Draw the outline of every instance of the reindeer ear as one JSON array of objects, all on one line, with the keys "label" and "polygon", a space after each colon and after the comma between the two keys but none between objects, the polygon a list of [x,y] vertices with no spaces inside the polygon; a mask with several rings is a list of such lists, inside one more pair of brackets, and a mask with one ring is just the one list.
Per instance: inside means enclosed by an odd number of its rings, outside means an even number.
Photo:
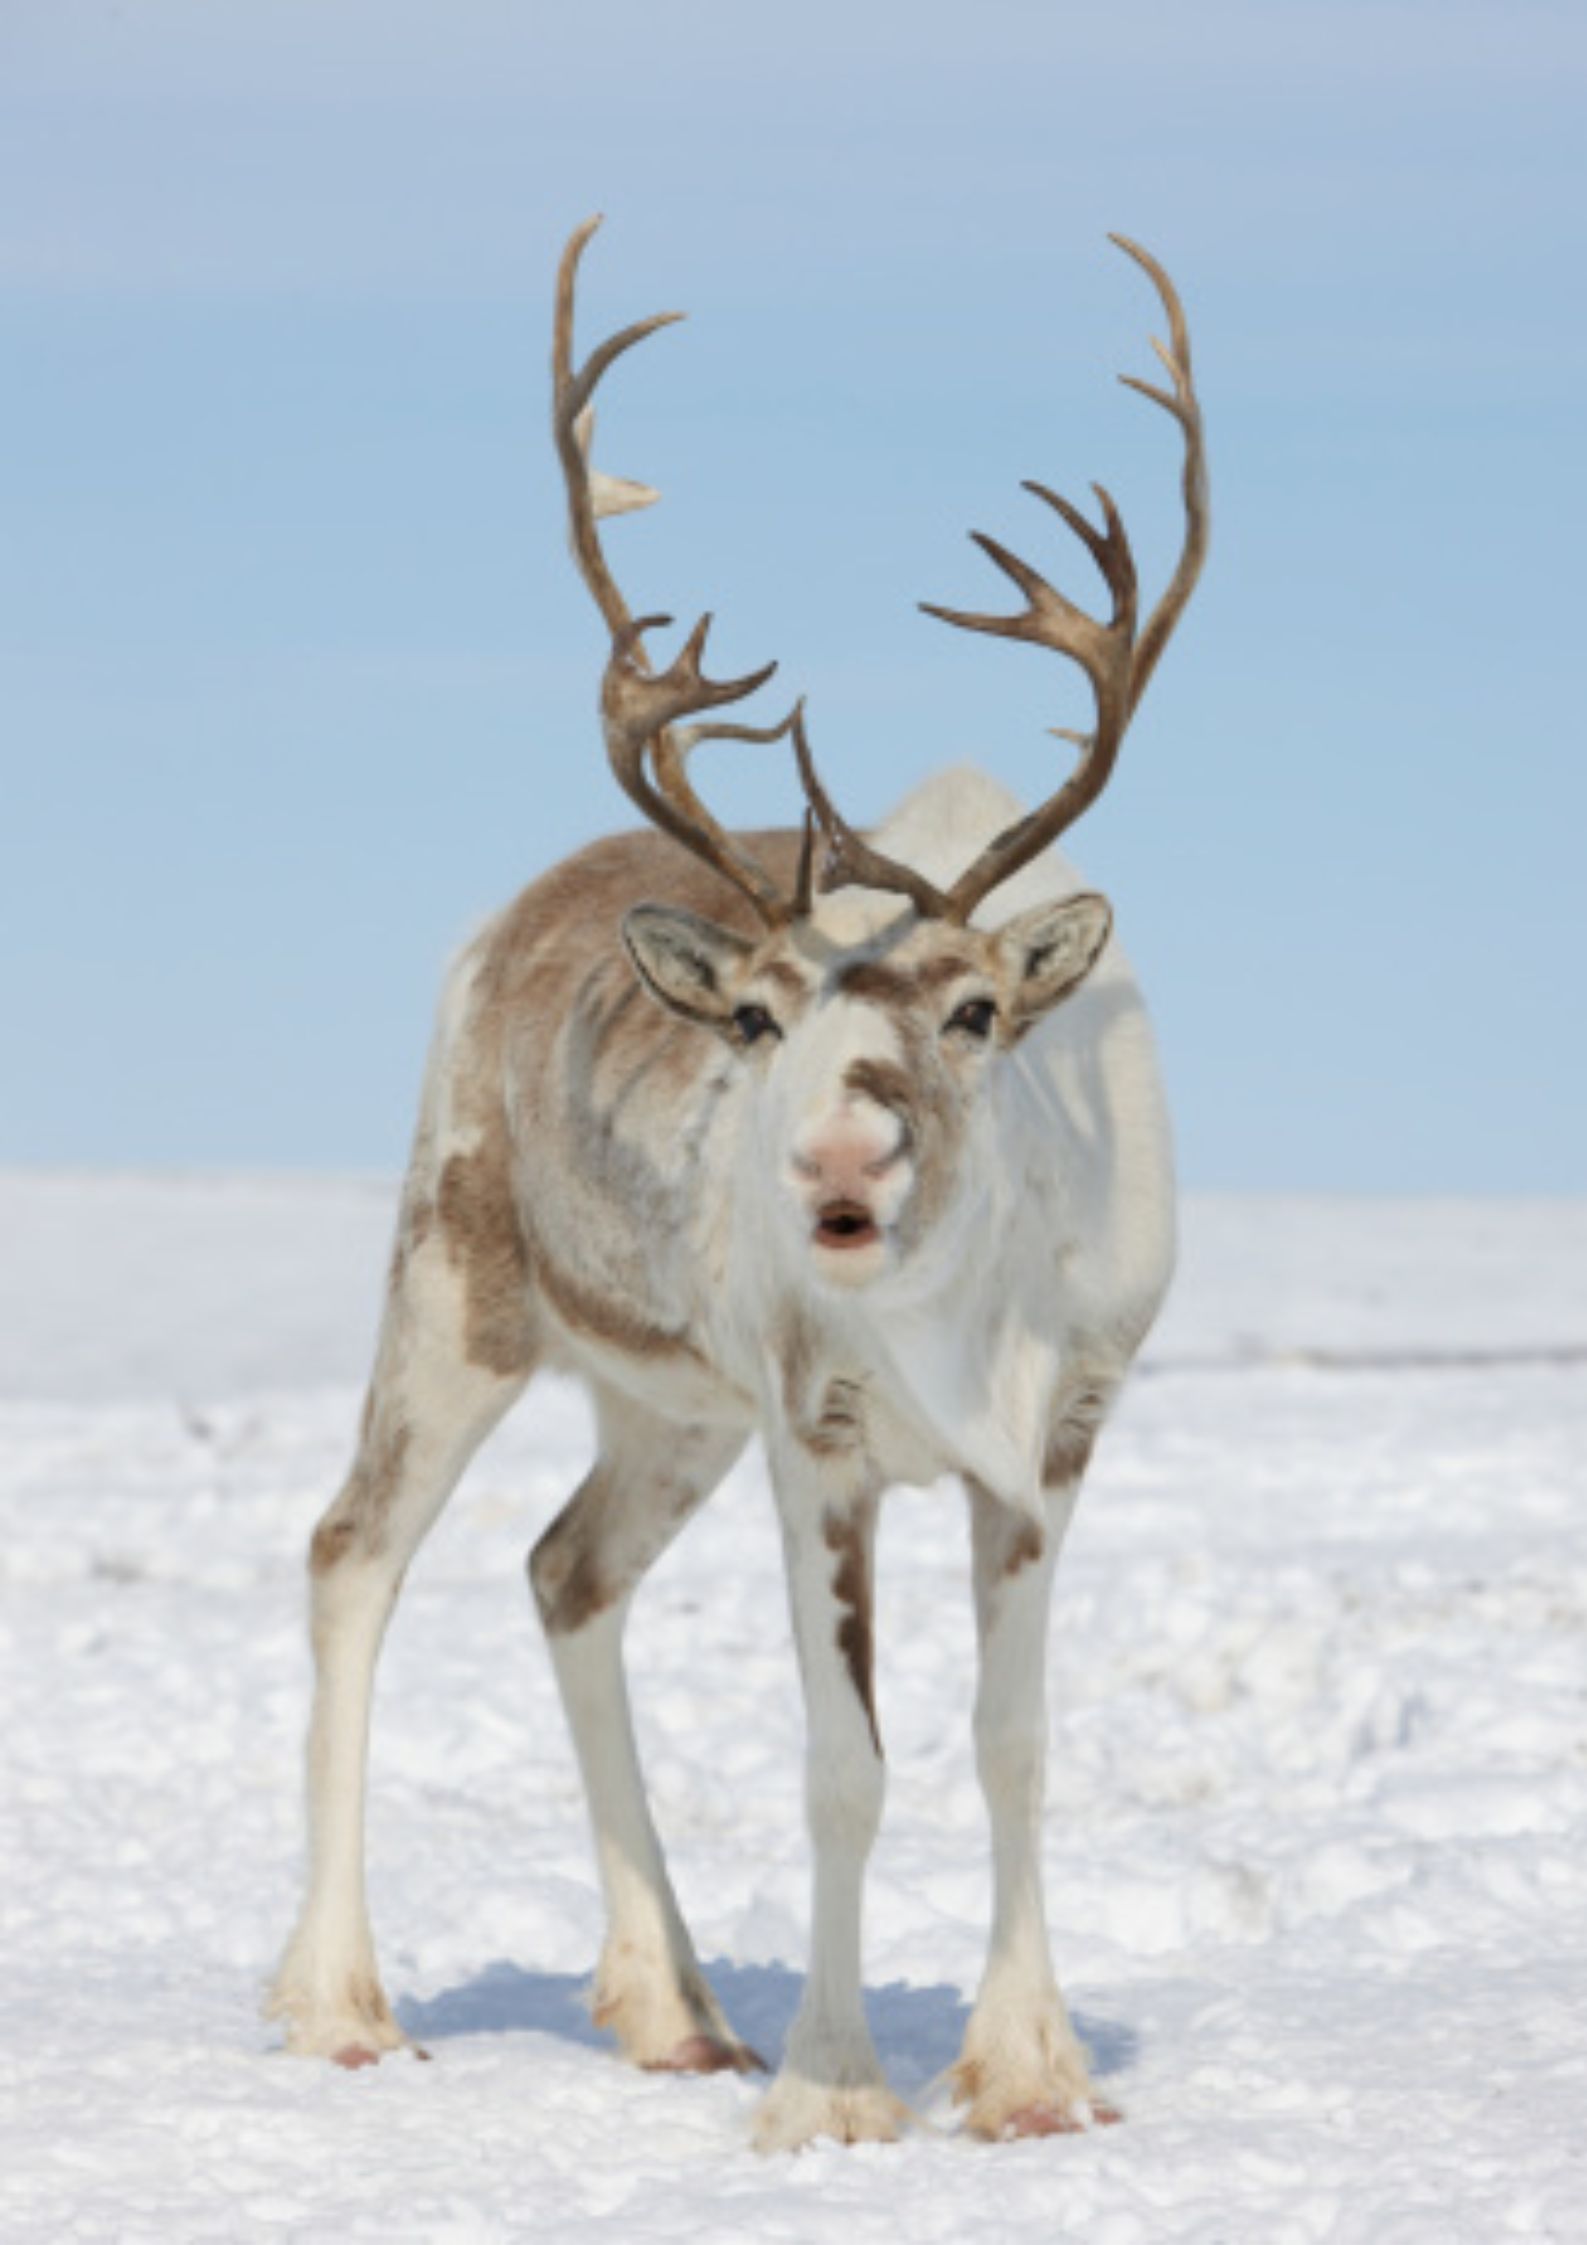
[{"label": "reindeer ear", "polygon": [[753,948],[747,940],[682,907],[642,904],[629,911],[622,924],[623,938],[645,988],[666,1009],[697,1023],[721,1030],[730,1019],[743,967]]},{"label": "reindeer ear", "polygon": [[1100,955],[1111,929],[1111,908],[1101,895],[1087,892],[1057,902],[1040,905],[1013,919],[997,936],[1011,990],[1010,1011],[1019,1028],[1027,1027],[1067,996],[1086,978]]}]

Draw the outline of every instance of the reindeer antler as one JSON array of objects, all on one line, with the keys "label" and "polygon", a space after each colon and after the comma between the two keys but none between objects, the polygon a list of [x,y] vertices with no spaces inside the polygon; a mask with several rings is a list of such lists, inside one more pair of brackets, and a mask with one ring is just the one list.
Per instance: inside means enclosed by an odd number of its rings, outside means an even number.
[{"label": "reindeer antler", "polygon": [[590,466],[594,390],[613,363],[636,344],[684,315],[666,312],[635,323],[600,343],[576,372],[573,363],[573,324],[577,275],[583,251],[602,221],[597,215],[576,228],[565,249],[558,273],[553,350],[553,430],[568,493],[570,540],[576,564],[608,626],[612,648],[603,676],[600,704],[609,757],[618,782],[646,817],[738,887],[768,928],[785,926],[810,911],[810,830],[795,891],[789,898],[760,864],[706,809],[686,777],[687,758],[701,741],[718,739],[769,744],[788,735],[799,719],[798,709],[771,728],[712,723],[675,730],[678,719],[745,700],[772,676],[775,662],[736,679],[711,681],[701,668],[711,617],[703,615],[667,669],[655,671],[644,644],[645,633],[671,624],[668,616],[633,617],[606,561],[596,524],[608,515],[652,503],[659,495],[647,486],[604,476]]},{"label": "reindeer antler", "polygon": [[1110,236],[1153,280],[1169,319],[1171,346],[1152,340],[1173,384],[1172,394],[1127,374],[1119,379],[1173,414],[1186,441],[1183,486],[1187,528],[1176,571],[1143,630],[1137,635],[1137,574],[1128,538],[1114,501],[1102,485],[1093,485],[1104,521],[1100,530],[1063,497],[1036,481],[1022,486],[1052,508],[1088,549],[1111,594],[1111,614],[1104,624],[1076,607],[1012,552],[984,533],[971,533],[976,543],[1025,596],[1026,608],[1012,616],[983,615],[922,603],[925,612],[958,627],[1050,647],[1078,662],[1093,688],[1097,722],[1089,734],[1058,731],[1082,749],[1076,768],[1053,796],[996,837],[946,892],[937,891],[917,873],[861,841],[834,810],[801,755],[804,783],[831,846],[824,882],[828,888],[856,883],[904,894],[926,915],[964,924],[984,898],[1038,854],[1079,818],[1106,786],[1127,726],[1202,570],[1209,537],[1204,443],[1199,405],[1193,387],[1188,329],[1177,293],[1163,268],[1148,252],[1123,235]]},{"label": "reindeer antler", "polygon": [[1101,485],[1093,485],[1105,522],[1100,531],[1063,497],[1036,482],[1023,485],[1057,512],[1088,549],[1111,593],[1112,615],[1102,624],[1069,602],[1026,564],[990,537],[972,532],[976,542],[1026,596],[1026,609],[1012,617],[979,615],[922,603],[925,612],[959,627],[1048,646],[1078,662],[1092,686],[1097,718],[1091,733],[1057,732],[1082,750],[1075,770],[1051,798],[995,838],[947,892],[946,917],[962,924],[989,893],[1030,861],[1079,818],[1107,785],[1127,726],[1200,575],[1208,545],[1209,517],[1202,419],[1193,384],[1189,334],[1180,299],[1164,269],[1149,252],[1124,235],[1108,237],[1149,274],[1169,319],[1171,345],[1151,339],[1173,385],[1171,393],[1127,374],[1119,379],[1174,415],[1185,440],[1183,487],[1186,525],[1181,553],[1169,585],[1137,636],[1137,574],[1127,534],[1112,498]]},{"label": "reindeer antler", "polygon": [[[608,337],[575,372],[572,333],[578,262],[601,220],[595,216],[573,232],[559,266],[553,356],[553,429],[567,487],[572,554],[612,636],[600,695],[603,726],[614,774],[644,815],[737,887],[769,928],[783,927],[810,912],[813,835],[818,826],[828,847],[822,887],[860,885],[906,896],[922,916],[965,924],[982,901],[1074,823],[1106,786],[1128,725],[1202,571],[1209,528],[1204,436],[1193,382],[1188,328],[1177,292],[1156,258],[1126,236],[1109,237],[1151,277],[1167,315],[1171,342],[1152,341],[1173,386],[1169,391],[1127,374],[1119,379],[1174,416],[1183,434],[1185,534],[1173,576],[1142,630],[1137,631],[1137,575],[1128,536],[1109,492],[1093,485],[1104,522],[1099,529],[1063,496],[1034,481],[1023,486],[1055,511],[1091,554],[1112,596],[1105,623],[1082,611],[997,540],[976,531],[973,539],[1025,596],[1026,607],[1013,616],[984,615],[922,603],[925,612],[964,629],[1041,644],[1078,662],[1092,687],[1097,719],[1090,733],[1056,732],[1082,751],[1071,775],[1042,805],[997,835],[946,892],[862,839],[838,812],[816,770],[804,726],[802,701],[774,727],[709,722],[677,729],[679,719],[746,699],[773,675],[775,663],[726,682],[706,678],[702,665],[711,616],[703,615],[667,669],[656,672],[644,645],[644,633],[671,624],[668,616],[633,617],[607,565],[597,527],[599,520],[655,502],[650,486],[602,475],[589,464],[595,388],[618,357],[683,314],[655,314]],[[686,776],[688,756],[705,739],[769,744],[791,734],[808,807],[798,881],[791,898],[706,809]]]}]

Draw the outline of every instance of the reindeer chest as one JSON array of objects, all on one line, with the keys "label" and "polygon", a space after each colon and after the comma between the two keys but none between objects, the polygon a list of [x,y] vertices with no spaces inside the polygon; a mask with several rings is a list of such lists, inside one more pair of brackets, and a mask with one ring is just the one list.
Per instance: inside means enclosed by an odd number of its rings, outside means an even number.
[{"label": "reindeer chest", "polygon": [[883,1367],[856,1353],[823,1348],[797,1326],[791,1338],[785,1329],[778,1368],[781,1414],[788,1437],[841,1482],[857,1486],[897,1483],[922,1486],[938,1479],[954,1465],[935,1433],[912,1412]]}]

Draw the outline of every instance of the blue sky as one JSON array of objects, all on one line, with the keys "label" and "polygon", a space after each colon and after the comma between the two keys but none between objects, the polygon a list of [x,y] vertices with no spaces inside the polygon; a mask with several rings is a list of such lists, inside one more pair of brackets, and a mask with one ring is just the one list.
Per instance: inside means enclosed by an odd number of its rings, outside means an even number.
[{"label": "blue sky", "polygon": [[[609,383],[600,460],[662,487],[665,504],[609,534],[637,606],[718,613],[718,662],[741,669],[777,655],[850,814],[870,818],[931,767],[970,755],[1031,796],[1056,783],[1051,725],[1083,721],[1085,694],[1061,661],[943,630],[913,604],[999,605],[1002,586],[962,536],[985,527],[1089,598],[1085,563],[1017,482],[1114,488],[1150,578],[1170,565],[1177,529],[1173,432],[1112,377],[1150,369],[1151,294],[1104,234],[1133,232],[1169,263],[1190,306],[1213,464],[1210,572],[1073,852],[1113,898],[1159,1024],[1188,1184],[1224,1187],[1490,1192],[1587,1190],[1587,792],[1582,735],[1587,16],[1551,1],[982,3],[979,7],[509,6],[496,0],[8,0],[0,13],[0,396],[4,423],[0,646],[5,675],[1,1160],[390,1167],[402,1159],[441,961],[474,922],[571,845],[625,818],[592,715],[601,638],[567,560],[545,416],[549,283],[561,238],[590,209],[610,214],[588,262],[586,333],[665,306],[691,312]],[[778,817],[794,798],[778,754],[725,751],[707,789],[734,817]]]}]

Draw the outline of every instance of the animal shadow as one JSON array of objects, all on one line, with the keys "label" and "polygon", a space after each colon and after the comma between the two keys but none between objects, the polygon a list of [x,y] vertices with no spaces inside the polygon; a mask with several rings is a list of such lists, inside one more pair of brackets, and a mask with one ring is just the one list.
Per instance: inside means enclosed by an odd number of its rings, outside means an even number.
[{"label": "animal shadow", "polygon": [[[612,2050],[611,2036],[594,2024],[589,2011],[590,1975],[535,1972],[498,1959],[456,1987],[427,2000],[404,1996],[395,2007],[402,2028],[423,2045],[477,2035],[542,2033],[588,2049]],[[895,1981],[865,1992],[866,2010],[879,2055],[891,2082],[904,2097],[918,2102],[957,2058],[970,2010],[959,1990],[947,1983],[921,1987]],[[717,1958],[706,1965],[708,1977],[736,2030],[776,2071],[802,1990],[804,1976],[781,1964],[743,1965]],[[1128,2026],[1081,2013],[1074,2021],[1100,2078],[1129,2068],[1138,2050],[1138,2035]]]}]

